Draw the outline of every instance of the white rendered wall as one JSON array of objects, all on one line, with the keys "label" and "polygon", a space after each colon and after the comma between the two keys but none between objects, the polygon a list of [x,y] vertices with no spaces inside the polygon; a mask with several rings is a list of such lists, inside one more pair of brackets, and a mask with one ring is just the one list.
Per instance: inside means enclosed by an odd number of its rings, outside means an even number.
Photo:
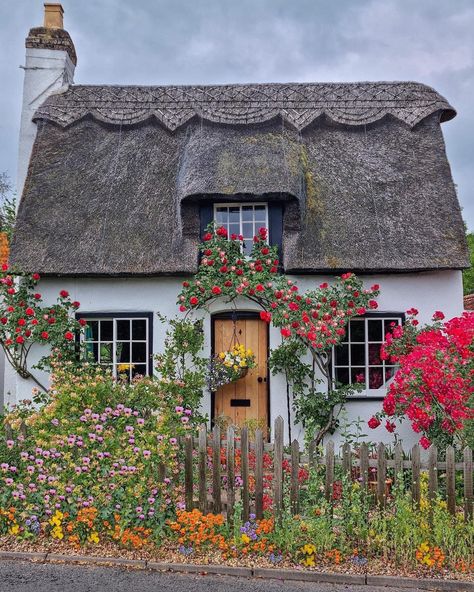
[{"label": "white rendered wall", "polygon": [[[175,301],[181,288],[181,278],[109,279],[48,279],[41,279],[38,288],[47,303],[54,303],[61,288],[68,290],[72,298],[81,302],[80,312],[158,312],[169,317],[180,315]],[[375,283],[380,284],[381,290],[378,312],[403,312],[415,306],[420,312],[419,318],[421,323],[429,322],[434,310],[442,310],[448,318],[461,314],[463,308],[461,271],[444,271],[413,274],[399,274],[362,277],[368,287]],[[284,376],[270,377],[270,420],[271,426],[278,415],[287,420],[286,387]],[[5,401],[11,403],[31,396],[32,382],[24,380],[14,373],[11,367],[6,367]],[[366,422],[371,415],[381,408],[381,401],[366,400],[347,403],[348,422],[355,421],[359,416]],[[153,353],[162,352],[165,326],[155,318],[153,336]],[[324,281],[330,281],[330,277],[295,276],[301,290],[315,287]],[[211,355],[211,326],[209,314],[204,315],[205,345],[204,355]],[[369,440],[391,442],[393,437],[383,429],[379,428],[369,432]],[[408,426],[404,426],[400,432],[405,446],[410,446],[418,439]],[[278,329],[270,328],[270,347],[275,348],[282,342]],[[212,313],[228,310],[232,307],[222,301],[215,301],[210,309]],[[254,304],[244,299],[237,303],[237,310],[258,310]],[[39,346],[32,352],[30,365],[47,351]],[[292,426],[292,437],[302,440],[303,432],[301,426]],[[210,415],[210,396],[205,396],[202,411]],[[35,375],[46,385],[48,380],[47,375],[34,370]],[[337,443],[340,439],[337,433],[332,437]]]},{"label": "white rendered wall", "polygon": [[28,168],[32,147],[36,136],[37,126],[31,119],[38,107],[45,101],[48,96],[63,86],[72,83],[75,67],[66,51],[49,49],[27,48],[26,53],[24,70],[25,72],[23,90],[23,97],[20,130],[17,181],[17,193],[21,197]]}]

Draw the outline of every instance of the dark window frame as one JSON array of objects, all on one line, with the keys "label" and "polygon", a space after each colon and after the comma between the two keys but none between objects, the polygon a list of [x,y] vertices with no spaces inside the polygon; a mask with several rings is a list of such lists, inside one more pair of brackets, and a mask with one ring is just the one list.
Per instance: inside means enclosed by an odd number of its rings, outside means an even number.
[{"label": "dark window frame", "polygon": [[[368,319],[382,319],[395,317],[399,319],[402,326],[405,324],[406,318],[406,314],[398,311],[383,311],[378,312],[367,312],[363,315],[351,318],[348,324],[349,325],[350,321]],[[347,402],[368,401],[383,401],[385,397],[385,394],[378,395],[370,394],[361,395],[357,394],[358,395],[351,396],[347,398]],[[337,346],[334,346],[332,350],[330,365],[330,375],[334,380],[334,370],[335,350]],[[384,384],[378,389],[371,389],[367,388],[364,390],[368,391],[371,390],[372,392],[384,389]],[[366,333],[365,343],[367,345],[368,336]],[[382,334],[383,341],[385,341],[385,334]],[[367,368],[367,359],[364,364]]]},{"label": "dark window frame", "polygon": [[148,369],[148,375],[152,377],[154,368],[153,363],[153,322],[154,314],[148,311],[146,312],[93,312],[81,311],[80,313],[76,313],[76,319],[96,320],[103,319],[129,319],[146,318],[148,321],[148,335],[146,340],[148,344],[148,361],[145,363]]}]

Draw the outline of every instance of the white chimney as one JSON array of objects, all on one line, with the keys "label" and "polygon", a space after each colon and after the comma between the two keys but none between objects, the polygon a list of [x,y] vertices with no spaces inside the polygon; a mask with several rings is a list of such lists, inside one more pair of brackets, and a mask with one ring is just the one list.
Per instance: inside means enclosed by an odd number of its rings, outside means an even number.
[{"label": "white chimney", "polygon": [[45,100],[52,93],[65,85],[73,83],[74,72],[77,61],[74,45],[67,31],[63,30],[63,16],[64,12],[61,4],[53,3],[44,3],[44,27],[31,28],[25,41],[26,51],[26,58],[24,68],[24,76],[23,97],[19,143],[19,154],[17,180],[17,192],[21,196],[28,168],[32,148],[36,134],[36,124],[31,121],[36,110]]}]

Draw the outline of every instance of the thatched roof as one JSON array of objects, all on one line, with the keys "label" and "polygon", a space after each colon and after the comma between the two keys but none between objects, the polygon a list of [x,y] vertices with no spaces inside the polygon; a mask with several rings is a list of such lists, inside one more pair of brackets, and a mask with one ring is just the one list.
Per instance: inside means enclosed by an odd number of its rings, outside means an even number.
[{"label": "thatched roof", "polygon": [[35,115],[38,130],[18,217],[11,258],[16,264],[48,274],[117,275],[193,273],[197,267],[197,246],[199,242],[199,202],[223,199],[265,199],[284,202],[283,233],[284,267],[288,272],[322,272],[346,270],[369,272],[462,268],[468,264],[463,226],[439,123],[456,115],[447,101],[428,86],[412,83],[353,83],[349,84],[288,84],[181,87],[140,87],[74,86],[48,98]]}]

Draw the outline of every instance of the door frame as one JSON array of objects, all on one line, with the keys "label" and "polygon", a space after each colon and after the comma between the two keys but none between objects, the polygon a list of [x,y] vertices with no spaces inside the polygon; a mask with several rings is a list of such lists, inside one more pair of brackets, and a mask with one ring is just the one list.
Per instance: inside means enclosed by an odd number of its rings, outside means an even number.
[{"label": "door frame", "polygon": [[[231,320],[235,316],[237,320],[245,320],[249,319],[256,320],[260,320],[260,313],[255,311],[241,311],[230,310],[216,313],[211,315],[211,356],[215,356],[215,320]],[[270,376],[270,371],[268,365],[268,360],[270,352],[270,340],[269,323],[266,323],[267,347],[267,373],[266,377],[267,391],[267,429],[270,430]],[[214,426],[215,408],[215,391],[211,391],[211,426]],[[260,321],[263,323],[266,321]]]}]

